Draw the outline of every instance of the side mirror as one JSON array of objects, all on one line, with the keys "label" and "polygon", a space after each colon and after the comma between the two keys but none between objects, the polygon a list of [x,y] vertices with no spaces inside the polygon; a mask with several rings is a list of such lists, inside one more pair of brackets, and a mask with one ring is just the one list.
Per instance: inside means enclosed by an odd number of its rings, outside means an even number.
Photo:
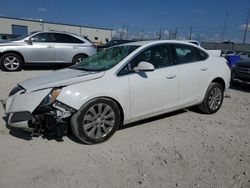
[{"label": "side mirror", "polygon": [[33,43],[33,42],[32,38],[27,39],[29,40],[25,40],[25,41],[28,45],[32,45]]},{"label": "side mirror", "polygon": [[134,71],[137,72],[144,71],[142,72],[150,71],[154,71],[154,69],[155,69],[153,64],[146,62],[143,61],[139,63],[137,67],[134,68]]}]

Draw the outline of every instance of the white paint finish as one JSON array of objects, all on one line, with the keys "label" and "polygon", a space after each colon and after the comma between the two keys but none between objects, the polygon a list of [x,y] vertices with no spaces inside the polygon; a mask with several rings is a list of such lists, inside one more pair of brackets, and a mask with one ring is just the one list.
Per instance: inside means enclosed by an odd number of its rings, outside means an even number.
[{"label": "white paint finish", "polygon": [[177,67],[179,71],[179,78],[180,82],[179,89],[180,87],[179,94],[179,105],[183,105],[192,104],[199,102],[200,97],[206,90],[208,85],[209,71],[210,66],[209,65],[208,61],[203,61],[199,62],[190,63],[179,65]]},{"label": "white paint finish", "polygon": [[167,109],[175,108],[178,104],[178,97],[179,83],[178,78],[179,80],[178,72],[175,66],[171,67],[168,67],[155,70],[151,72],[142,72],[129,75],[130,85],[130,94],[131,116],[132,119],[137,119],[141,117],[149,115],[153,113],[161,112]]},{"label": "white paint finish", "polygon": [[79,83],[70,85],[62,89],[57,99],[58,100],[78,110],[79,109],[87,102],[95,98],[100,97],[108,97],[118,101],[122,108],[124,113],[125,119],[126,121],[130,119],[130,112],[129,89],[129,83],[128,76],[121,77],[117,77],[114,75],[107,72],[106,72],[104,76],[100,78]]},{"label": "white paint finish", "polygon": [[[134,56],[144,49],[152,45],[174,43],[183,43],[172,41],[155,41],[151,42],[135,43],[131,45],[142,44],[142,46],[136,50],[111,69],[105,72],[101,72],[94,74],[90,74],[86,72],[82,71],[66,69],[53,72],[47,75],[23,82],[20,84],[30,92],[19,96],[14,96],[12,100],[19,101],[17,100],[29,101],[38,95],[38,99],[45,98],[46,92],[42,97],[42,93],[31,92],[37,89],[41,89],[45,88],[63,86],[60,94],[56,99],[78,110],[87,102],[98,97],[108,97],[117,101],[121,106],[123,110],[125,123],[132,122],[136,120],[145,118],[193,105],[197,104],[203,100],[205,93],[210,82],[216,78],[222,78],[225,82],[227,90],[230,80],[230,71],[224,58],[220,58],[210,55],[206,61],[173,66],[159,69],[149,72],[141,72],[120,76],[116,76],[119,69]],[[37,107],[38,103],[30,102],[16,102],[12,104],[11,108],[17,110],[22,110],[26,109],[31,110]],[[26,98],[19,97],[23,95],[28,97]],[[40,91],[49,91],[47,89]]]},{"label": "white paint finish", "polygon": [[64,86],[81,82],[85,82],[89,80],[96,79],[102,77],[104,74],[104,72],[95,73],[91,72],[81,71],[83,70],[66,69],[62,69],[57,71],[52,71],[44,75],[31,79],[25,81],[20,83],[20,85],[26,89],[26,91],[31,91],[38,90],[46,88],[59,87]]},{"label": "white paint finish", "polygon": [[49,93],[52,90],[50,89],[44,89],[42,90],[41,90],[33,92],[29,92],[22,94],[18,93],[13,96],[8,98],[6,102],[6,113],[16,112],[27,111],[31,113],[35,110],[35,109],[41,102]]}]

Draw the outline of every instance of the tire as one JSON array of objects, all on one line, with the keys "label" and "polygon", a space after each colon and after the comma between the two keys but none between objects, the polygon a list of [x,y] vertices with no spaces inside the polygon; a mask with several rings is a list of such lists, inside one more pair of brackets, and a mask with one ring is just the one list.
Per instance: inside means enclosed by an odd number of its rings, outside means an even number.
[{"label": "tire", "polygon": [[72,63],[74,64],[78,64],[79,63],[88,57],[88,56],[84,54],[81,54],[77,55],[73,58]]},{"label": "tire", "polygon": [[212,114],[218,111],[220,108],[223,102],[224,95],[224,91],[222,86],[219,83],[211,82],[206,92],[206,94],[202,103],[198,106],[200,110],[204,113],[208,114]]},{"label": "tire", "polygon": [[71,126],[73,134],[81,141],[86,144],[95,144],[103,142],[109,139],[115,132],[121,124],[121,116],[119,108],[115,102],[110,99],[104,98],[98,98],[90,101],[81,107],[79,111],[72,116],[71,121]]},{"label": "tire", "polygon": [[0,59],[0,65],[2,70],[7,71],[18,71],[22,70],[23,63],[24,63],[21,57],[18,55],[14,53],[7,53],[3,55]]}]

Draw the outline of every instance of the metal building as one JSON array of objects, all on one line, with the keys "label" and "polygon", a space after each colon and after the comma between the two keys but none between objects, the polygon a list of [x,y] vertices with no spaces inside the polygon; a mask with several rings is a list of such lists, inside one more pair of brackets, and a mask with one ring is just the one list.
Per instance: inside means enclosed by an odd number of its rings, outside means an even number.
[{"label": "metal building", "polygon": [[92,41],[95,43],[106,43],[107,40],[111,40],[112,34],[112,29],[104,28],[92,27],[77,25],[58,23],[49,22],[45,22],[42,20],[35,20],[23,19],[15,18],[0,16],[0,39],[6,39],[15,37],[20,36],[27,33],[35,31],[48,30],[63,31],[80,35],[86,36]]}]

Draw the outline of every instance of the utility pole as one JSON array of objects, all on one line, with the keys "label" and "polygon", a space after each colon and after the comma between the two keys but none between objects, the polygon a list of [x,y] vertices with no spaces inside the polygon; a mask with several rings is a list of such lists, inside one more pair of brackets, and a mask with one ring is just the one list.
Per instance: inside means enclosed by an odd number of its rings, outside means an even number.
[{"label": "utility pole", "polygon": [[227,9],[224,23],[221,39],[221,42],[223,42],[226,34],[227,25],[228,15],[228,11]]},{"label": "utility pole", "polygon": [[122,38],[120,39],[124,39],[125,26],[124,22],[123,20],[122,29]]},{"label": "utility pole", "polygon": [[142,29],[141,32],[141,40],[145,39],[144,38],[144,29]]},{"label": "utility pole", "polygon": [[39,20],[41,23],[42,31],[44,31],[44,24],[43,19],[39,19]]},{"label": "utility pole", "polygon": [[169,36],[169,40],[173,39],[171,38],[172,32],[172,31],[170,28]]},{"label": "utility pole", "polygon": [[129,26],[127,21],[126,28],[126,39],[128,39],[128,36]]},{"label": "utility pole", "polygon": [[200,41],[200,33],[198,33],[198,37],[197,40]]},{"label": "utility pole", "polygon": [[191,26],[190,29],[189,40],[193,39],[192,38],[192,35],[193,29]]},{"label": "utility pole", "polygon": [[177,35],[178,31],[177,27],[176,27],[174,35],[174,39],[177,39]]},{"label": "utility pole", "polygon": [[245,43],[246,37],[249,23],[250,12],[250,8],[249,7],[248,13],[246,25],[244,33],[243,42],[244,45]]},{"label": "utility pole", "polygon": [[162,30],[160,29],[159,33],[158,40],[161,40],[162,34]]}]

